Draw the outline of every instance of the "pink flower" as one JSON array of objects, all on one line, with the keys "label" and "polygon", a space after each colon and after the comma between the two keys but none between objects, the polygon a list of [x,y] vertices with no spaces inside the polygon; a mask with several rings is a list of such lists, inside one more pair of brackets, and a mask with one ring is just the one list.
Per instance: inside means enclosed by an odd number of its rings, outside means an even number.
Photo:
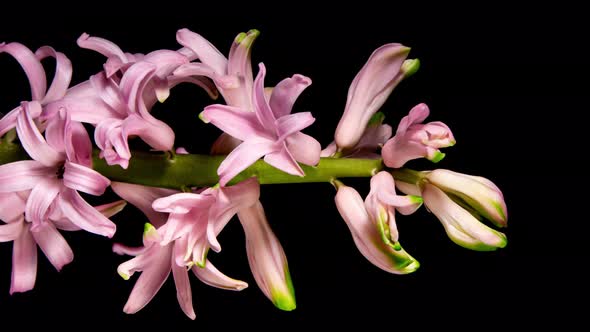
[{"label": "pink flower", "polygon": [[413,197],[405,197],[397,196],[391,186],[393,180],[381,175],[371,182],[371,192],[365,202],[354,188],[349,187],[337,182],[337,193],[335,199],[337,208],[350,230],[354,241],[360,252],[374,265],[388,272],[396,274],[405,274],[413,272],[419,267],[419,263],[403,249],[397,240],[398,236],[393,213],[394,209],[407,213],[419,206],[420,201]]},{"label": "pink flower", "polygon": [[430,171],[417,172],[416,183],[408,183],[397,181],[396,186],[405,193],[416,195],[421,195],[428,210],[434,214],[443,225],[447,234],[452,241],[461,246],[469,249],[481,251],[490,251],[505,247],[507,243],[507,238],[504,234],[493,229],[482,223],[485,218],[498,227],[505,227],[507,223],[507,209],[502,193],[498,187],[489,180],[482,177],[463,174],[441,169]]},{"label": "pink flower", "polygon": [[417,60],[404,61],[411,49],[400,44],[392,43],[383,46],[375,50],[361,70],[356,76],[351,84],[348,92],[347,101],[344,113],[338,124],[335,134],[335,141],[340,151],[350,149],[357,145],[367,125],[372,117],[386,101],[392,91],[402,79],[416,71],[419,64]]},{"label": "pink flower", "polygon": [[[70,83],[72,72],[72,66],[70,60],[62,53],[56,51],[47,45],[40,48],[34,53],[22,44],[18,43],[10,43],[8,44],[0,43],[0,53],[7,53],[14,57],[24,70],[29,82],[31,90],[31,100],[39,102],[41,105],[45,105],[63,97]],[[16,126],[16,120],[22,108],[20,105],[0,118],[0,137],[8,131]],[[48,57],[53,57],[56,61],[55,74],[49,89],[47,89],[47,81],[45,71],[40,61]],[[38,113],[32,113],[30,117],[37,118],[40,114],[40,109],[35,108]]]},{"label": "pink flower", "polygon": [[444,158],[445,154],[440,152],[439,148],[453,146],[456,142],[450,129],[443,122],[432,122],[425,124],[421,124],[429,114],[429,110],[427,105],[422,103],[416,106],[400,121],[395,136],[384,144],[382,151],[383,161],[388,167],[399,168],[403,166],[407,161],[424,157],[431,161],[436,163]]},{"label": "pink flower", "polygon": [[319,161],[320,147],[318,142],[311,137],[300,133],[301,130],[312,124],[315,120],[309,112],[290,114],[296,98],[304,88],[311,83],[309,79],[300,75],[296,75],[289,79],[285,79],[274,88],[269,103],[264,94],[264,77],[266,71],[264,65],[260,64],[260,70],[254,84],[253,98],[254,112],[226,105],[213,105],[206,107],[200,116],[205,122],[210,122],[228,134],[243,141],[240,145],[227,156],[218,169],[220,184],[224,185],[235,176],[263,156],[266,162],[290,174],[304,176],[303,171],[297,161],[309,165],[316,165]]},{"label": "pink flower", "polygon": [[[37,245],[41,249],[52,265],[59,271],[67,264],[73,260],[73,251],[58,230],[78,230],[79,228],[61,215],[59,211],[52,211],[48,219],[33,229],[30,222],[25,220],[25,210],[31,190],[14,193],[0,193],[0,219],[7,223],[0,226],[0,242],[13,241],[12,275],[10,293],[23,292],[33,289],[36,280],[37,266]],[[121,211],[125,205],[124,200],[102,205],[94,208],[107,218]]]},{"label": "pink flower", "polygon": [[[250,179],[230,187],[209,188],[199,193],[178,193],[165,197],[155,199],[151,205],[157,213],[169,213],[167,222],[156,229],[149,224],[144,234],[144,249],[128,249],[122,246],[117,246],[115,251],[135,255],[135,258],[120,265],[117,272],[127,280],[135,271],[143,271],[134,288],[124,309],[128,313],[136,312],[145,306],[154,296],[172,270],[177,288],[178,301],[182,309],[193,320],[195,316],[192,304],[192,296],[186,268],[191,268],[196,275],[207,284],[226,289],[240,290],[246,287],[245,283],[227,277],[219,272],[206,258],[209,247],[216,251],[222,250],[216,237],[235,213],[254,204],[259,196],[257,179]],[[117,184],[113,187],[122,197],[126,197],[130,191],[138,188]],[[150,197],[155,195],[139,195]]]},{"label": "pink flower", "polygon": [[32,119],[30,114],[39,114],[41,107],[39,102],[22,102],[22,109],[17,116],[16,128],[21,144],[33,160],[18,161],[0,166],[0,193],[18,192],[31,190],[25,209],[25,220],[32,222],[33,229],[41,226],[53,214],[58,213],[75,225],[89,232],[110,237],[115,233],[116,226],[108,219],[90,205],[79,195],[78,190],[93,195],[102,195],[110,183],[108,179],[91,168],[91,142],[83,125],[77,122],[73,122],[65,111],[60,112],[57,118],[49,123],[46,130],[46,141]]}]

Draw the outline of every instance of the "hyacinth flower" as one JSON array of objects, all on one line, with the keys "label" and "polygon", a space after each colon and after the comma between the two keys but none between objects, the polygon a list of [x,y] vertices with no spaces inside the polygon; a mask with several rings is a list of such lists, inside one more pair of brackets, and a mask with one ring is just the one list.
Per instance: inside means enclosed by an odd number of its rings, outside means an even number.
[{"label": "hyacinth flower", "polygon": [[[207,258],[208,248],[219,251],[221,247],[216,237],[235,213],[253,205],[259,198],[258,184],[256,179],[250,179],[230,187],[217,187],[205,189],[199,193],[178,193],[155,199],[151,205],[154,211],[168,214],[168,220],[158,228],[148,225],[144,234],[144,248],[129,250],[122,246],[117,246],[115,251],[135,255],[135,258],[120,265],[117,272],[127,280],[135,271],[143,271],[134,288],[124,309],[125,313],[134,313],[144,307],[154,296],[172,271],[176,285],[179,304],[187,316],[194,320],[195,316],[192,304],[192,296],[186,268],[192,269],[195,275],[209,285],[226,289],[241,290],[247,287],[246,283],[229,278],[219,272]],[[117,183],[115,191],[124,198],[138,193],[131,192],[139,189],[139,193],[148,190]],[[135,199],[136,203],[143,204],[150,200],[139,201]],[[153,193],[141,196],[154,197]],[[144,206],[142,210],[150,209]]]},{"label": "hyacinth flower", "polygon": [[405,197],[396,195],[395,190],[391,187],[393,180],[380,173],[378,177],[371,181],[371,191],[365,203],[360,195],[354,188],[347,186],[336,180],[335,184],[337,191],[335,199],[336,207],[349,228],[357,248],[371,263],[385,271],[396,274],[409,274],[419,268],[419,263],[402,248],[398,241],[398,234],[394,217],[394,209],[407,214],[414,211],[422,203],[418,197]]},{"label": "hyacinth flower", "polygon": [[296,309],[295,293],[289,270],[286,256],[282,247],[278,239],[271,229],[266,218],[262,204],[257,202],[252,207],[239,211],[238,215],[246,236],[246,246],[249,264],[257,284],[267,298],[271,300],[276,307],[282,310],[289,311]]},{"label": "hyacinth flower", "polygon": [[498,187],[490,181],[482,177],[466,175],[443,169],[438,169],[433,171],[418,172],[406,170],[401,170],[396,173],[407,179],[414,178],[411,183],[399,181],[395,182],[397,186],[404,193],[421,195],[425,205],[442,223],[450,239],[457,244],[466,248],[479,251],[489,251],[505,247],[507,243],[506,235],[491,228],[481,222],[484,218],[490,221],[497,227],[505,227],[507,223],[507,209],[502,193]]},{"label": "hyacinth flower", "polygon": [[377,159],[381,158],[381,155],[375,152],[383,146],[392,136],[392,127],[387,124],[382,124],[385,117],[382,112],[377,112],[371,119],[368,124],[359,141],[352,147],[343,151],[338,152],[338,147],[334,141],[329,144],[326,148],[322,150],[320,156],[323,157],[342,157]]},{"label": "hyacinth flower", "polygon": [[335,132],[335,142],[339,151],[351,149],[357,145],[373,115],[380,109],[396,86],[405,78],[410,76],[419,69],[419,60],[405,60],[411,49],[395,42],[383,46],[374,51],[367,62],[355,77],[349,88],[345,109]]},{"label": "hyacinth flower", "polygon": [[51,122],[46,131],[47,141],[41,134],[29,114],[39,114],[41,106],[38,102],[22,102],[22,111],[18,113],[16,129],[21,144],[33,160],[18,161],[0,166],[0,192],[16,192],[31,190],[26,206],[25,213],[26,219],[33,223],[32,228],[40,227],[54,211],[61,211],[64,217],[77,226],[89,232],[110,237],[115,233],[116,226],[82,198],[78,191],[93,195],[102,195],[110,183],[109,179],[92,169],[91,152],[91,143],[85,128],[79,122],[73,122],[65,111],[60,112],[59,119]]},{"label": "hyacinth flower", "polygon": [[[73,251],[57,229],[72,231],[80,228],[65,219],[60,211],[53,211],[45,222],[33,229],[30,222],[25,220],[25,213],[27,201],[31,191],[23,191],[15,193],[0,193],[0,219],[7,224],[0,225],[0,242],[13,242],[12,274],[11,279],[10,294],[32,290],[36,281],[37,267],[37,245],[41,249],[51,264],[59,271],[66,265],[72,261],[74,257]],[[117,201],[98,206],[94,208],[108,218],[122,210],[125,205],[125,201]]]},{"label": "hyacinth flower", "polygon": [[408,115],[401,120],[398,126],[395,136],[386,142],[382,149],[383,162],[389,167],[398,168],[402,167],[407,161],[420,158],[425,158],[436,163],[443,159],[446,155],[438,149],[453,146],[456,142],[452,133],[448,126],[441,122],[422,123],[428,116],[430,112],[428,106],[422,103],[412,108]]},{"label": "hyacinth flower", "polygon": [[254,90],[252,96],[253,112],[230,106],[216,104],[206,107],[200,116],[203,121],[213,124],[225,132],[243,142],[229,154],[219,167],[220,184],[224,185],[236,175],[262,157],[269,164],[290,174],[304,176],[303,171],[297,162],[313,166],[319,162],[320,146],[318,142],[309,136],[295,136],[296,141],[288,146],[287,142],[290,136],[296,135],[315,121],[310,112],[290,114],[295,100],[302,90],[312,82],[302,75],[296,75],[289,79],[284,80],[274,88],[269,102],[265,96],[264,79],[266,72],[265,66],[261,63],[259,67],[259,72],[254,83]]},{"label": "hyacinth flower", "polygon": [[[13,42],[8,44],[0,43],[0,53],[6,53],[12,56],[21,66],[27,76],[31,92],[31,101],[39,102],[41,105],[45,105],[63,97],[69,86],[72,74],[72,65],[70,61],[63,53],[59,52],[48,46],[44,46],[40,48],[34,53],[29,49],[20,43]],[[0,118],[0,137],[16,126],[16,121],[18,114],[22,109],[20,105]],[[54,77],[50,86],[47,89],[47,80],[45,71],[40,61],[48,57],[55,57],[56,64]],[[41,112],[30,114],[33,119],[37,118]],[[36,107],[34,111],[40,111]]]}]

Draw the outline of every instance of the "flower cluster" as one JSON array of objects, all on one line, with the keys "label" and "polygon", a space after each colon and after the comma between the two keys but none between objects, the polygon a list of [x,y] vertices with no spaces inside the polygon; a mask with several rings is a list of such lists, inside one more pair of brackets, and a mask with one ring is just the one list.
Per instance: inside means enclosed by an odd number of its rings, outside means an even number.
[{"label": "flower cluster", "polygon": [[[424,204],[441,222],[450,240],[468,249],[487,251],[506,246],[506,236],[481,222],[486,218],[499,228],[507,225],[507,211],[501,191],[490,180],[442,169],[419,172],[403,167],[413,159],[424,158],[436,163],[446,155],[439,150],[456,144],[450,128],[442,122],[425,122],[430,112],[426,104],[418,104],[400,121],[395,134],[379,111],[395,87],[418,70],[419,60],[407,59],[410,49],[400,44],[387,44],[377,49],[354,79],[349,89],[346,106],[334,135],[334,141],[323,149],[317,140],[301,131],[316,121],[310,112],[292,112],[297,99],[311,83],[311,78],[295,73],[272,86],[265,82],[266,66],[260,62],[255,76],[251,60],[251,48],[259,33],[256,29],[236,36],[227,57],[201,35],[183,28],[177,32],[178,50],[158,50],[145,54],[131,54],[105,39],[84,34],[77,40],[78,45],[106,56],[103,68],[86,81],[70,87],[73,66],[65,55],[45,45],[34,52],[19,43],[0,43],[0,52],[10,55],[21,65],[30,82],[31,96],[0,119],[0,147],[20,145],[30,159],[0,163],[0,242],[13,242],[11,293],[32,290],[36,280],[37,244],[57,271],[74,259],[73,251],[60,232],[81,230],[111,238],[117,226],[109,219],[129,203],[140,209],[146,216],[142,247],[134,248],[115,242],[113,252],[134,257],[117,267],[118,274],[126,280],[141,271],[123,311],[135,314],[151,301],[172,272],[180,307],[189,318],[195,318],[188,270],[207,285],[229,290],[243,290],[248,283],[225,276],[208,258],[208,250],[221,251],[218,235],[236,214],[245,232],[248,261],[255,280],[262,292],[281,310],[295,309],[295,295],[284,250],[268,223],[260,200],[260,183],[305,182],[307,171],[336,187],[335,203],[360,252],[374,265],[393,274],[413,273],[420,264],[401,247],[395,214],[410,215]],[[227,155],[215,168],[216,181],[200,188],[188,181],[178,188],[142,186],[133,170],[135,153],[129,147],[129,140],[140,137],[151,149],[174,157],[189,153],[175,146],[175,134],[171,127],[151,114],[155,104],[167,100],[172,88],[181,83],[196,84],[214,100],[221,96],[224,103],[208,105],[198,117],[223,131],[210,150],[212,155]],[[346,162],[352,160],[378,160],[379,169],[359,170],[358,174],[371,175],[370,189],[366,199],[327,170],[320,174],[323,162]],[[99,158],[112,167],[125,169],[128,181],[115,181],[96,170],[95,163]],[[80,193],[101,196],[110,187],[122,200],[93,207]],[[55,76],[48,88],[42,60],[50,56],[56,60]]]}]

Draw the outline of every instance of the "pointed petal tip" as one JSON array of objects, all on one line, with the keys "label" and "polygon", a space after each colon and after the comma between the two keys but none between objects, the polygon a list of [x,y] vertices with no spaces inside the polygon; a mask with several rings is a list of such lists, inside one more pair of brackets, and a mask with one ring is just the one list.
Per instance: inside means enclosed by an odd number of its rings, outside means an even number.
[{"label": "pointed petal tip", "polygon": [[203,122],[207,124],[210,123],[210,120],[206,117],[204,113],[206,112],[204,111],[200,113],[199,112],[198,118]]},{"label": "pointed petal tip", "polygon": [[445,153],[438,151],[436,151],[433,156],[428,158],[431,162],[436,163],[440,162],[446,155]]}]

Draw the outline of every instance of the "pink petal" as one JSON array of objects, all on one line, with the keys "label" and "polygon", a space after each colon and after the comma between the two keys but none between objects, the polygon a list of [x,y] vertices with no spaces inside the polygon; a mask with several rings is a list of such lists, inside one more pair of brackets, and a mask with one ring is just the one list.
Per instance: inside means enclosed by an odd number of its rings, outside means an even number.
[{"label": "pink petal", "polygon": [[390,125],[384,124],[386,125],[368,126],[363,135],[355,147],[355,149],[369,149],[374,151],[380,147],[384,144],[391,138],[392,134],[392,128]]},{"label": "pink petal", "polygon": [[36,58],[40,61],[47,57],[54,57],[56,62],[55,73],[53,80],[49,88],[42,101],[43,105],[61,98],[65,95],[71,80],[72,74],[72,65],[70,60],[61,52],[57,52],[52,48],[48,46],[43,46],[35,52]]},{"label": "pink petal", "polygon": [[10,293],[11,294],[28,291],[34,288],[37,270],[37,247],[31,234],[27,228],[21,232],[20,237],[14,240],[13,246],[12,265],[12,271]]},{"label": "pink petal", "polygon": [[243,77],[244,87],[244,91],[251,91],[252,89],[253,78],[251,62],[251,47],[255,40],[260,34],[258,30],[251,30],[246,33],[241,33],[235,38],[230,50],[228,63],[227,66],[227,73],[230,75],[234,75]]},{"label": "pink petal", "polygon": [[190,319],[194,320],[196,317],[193,307],[192,300],[192,294],[187,269],[183,266],[179,266],[172,262],[172,271],[175,284],[177,292],[177,299],[180,306],[182,310]]},{"label": "pink petal", "polygon": [[88,133],[82,124],[79,122],[72,121],[69,115],[67,115],[65,125],[65,150],[69,161],[70,161],[89,168],[92,167],[92,144]]},{"label": "pink petal", "polygon": [[53,115],[61,109],[66,109],[68,113],[71,117],[72,121],[96,124],[106,119],[113,118],[119,118],[120,114],[118,113],[101,100],[99,96],[95,95],[82,98],[75,98],[69,95],[69,92],[64,98],[52,103],[48,104],[45,108],[43,112],[44,117],[49,117]]},{"label": "pink petal", "polygon": [[287,78],[278,83],[273,89],[269,104],[274,114],[277,119],[283,116],[290,114],[295,103],[300,94],[311,84],[311,79],[302,75],[296,74],[291,78]]},{"label": "pink petal", "polygon": [[228,277],[220,271],[207,259],[204,267],[193,266],[192,269],[193,273],[198,277],[200,281],[210,286],[222,289],[239,291],[244,289],[248,287],[248,283]]},{"label": "pink petal", "polygon": [[260,122],[264,128],[270,129],[275,127],[275,123],[276,119],[271,109],[265,96],[264,80],[266,73],[266,69],[263,63],[259,63],[259,71],[254,82],[254,87],[252,99],[252,104],[254,108],[256,114]]},{"label": "pink petal", "polygon": [[141,210],[151,223],[157,228],[165,224],[168,216],[164,213],[156,212],[152,207],[152,202],[158,198],[168,196],[178,192],[174,190],[161,188],[149,187],[140,185],[117,182],[112,182],[111,187],[116,194],[136,207]]},{"label": "pink petal", "polygon": [[179,66],[186,63],[189,63],[189,59],[184,55],[176,51],[168,50],[156,50],[146,55],[142,60],[156,65],[156,70],[155,75],[160,78],[164,78],[164,79],[168,76]]},{"label": "pink petal", "polygon": [[315,119],[310,112],[299,112],[301,113],[290,114],[277,119],[276,124],[277,129],[278,141],[280,141],[293,134],[300,131],[305,128],[311,125],[315,120]]},{"label": "pink petal", "polygon": [[39,181],[32,191],[27,201],[25,209],[25,217],[27,221],[31,221],[33,224],[32,228],[36,228],[43,222],[47,220],[50,205],[53,203],[61,188],[60,181],[54,178],[46,178]]},{"label": "pink petal", "polygon": [[99,96],[101,100],[113,110],[122,116],[127,116],[127,107],[121,91],[115,82],[111,79],[107,78],[103,72],[102,72],[95,75],[91,76],[89,80],[91,84],[94,91],[93,92]]},{"label": "pink petal", "polygon": [[224,186],[232,179],[242,171],[251,165],[263,156],[275,149],[275,143],[267,140],[254,140],[242,143],[233,150],[224,160],[220,165],[217,171],[220,178],[220,185]]},{"label": "pink petal", "polygon": [[205,107],[204,111],[199,115],[204,122],[211,123],[226,133],[240,140],[246,140],[258,137],[264,137],[270,139],[273,134],[268,132],[265,128],[261,126],[255,113],[235,107],[216,104]]},{"label": "pink petal", "polygon": [[215,201],[215,197],[191,193],[178,193],[165,197],[159,198],[153,201],[152,206],[153,209],[160,212],[181,214],[185,214],[194,208],[206,208]]},{"label": "pink petal", "polygon": [[119,47],[115,44],[105,39],[98,37],[90,37],[87,33],[83,33],[78,39],[77,42],[78,46],[82,48],[93,50],[103,55],[108,58],[112,57],[116,57],[122,62],[127,62],[127,57]]},{"label": "pink petal", "polygon": [[136,283],[123,310],[125,313],[132,314],[137,312],[150,302],[169,276],[171,269],[171,246],[161,247],[156,254],[153,260],[143,271]]},{"label": "pink petal", "polygon": [[47,167],[34,160],[26,160],[22,161],[18,161],[2,165],[0,165],[0,193],[5,192],[14,192],[32,189],[38,182],[40,180],[49,176],[54,176],[56,169],[52,167]]},{"label": "pink petal", "polygon": [[24,227],[24,223],[22,219],[17,221],[13,218],[10,223],[0,225],[0,242],[9,242],[13,241],[19,237],[23,231]]},{"label": "pink petal", "polygon": [[152,121],[148,121],[143,117],[133,114],[132,114],[124,120],[121,127],[123,136],[127,137],[135,135],[140,137],[140,138],[154,149],[160,151],[168,151],[173,149],[175,134],[173,130],[165,123],[154,118]]},{"label": "pink petal", "polygon": [[48,144],[55,150],[60,153],[65,153],[65,132],[64,128],[66,119],[65,118],[65,110],[60,110],[54,117],[50,118],[47,122],[47,126],[45,132],[45,137]]},{"label": "pink petal", "polygon": [[22,108],[23,107],[19,106],[12,110],[8,113],[2,116],[0,116],[0,137],[4,135],[4,134],[12,129],[16,126],[16,120],[19,113],[22,109]]},{"label": "pink petal", "polygon": [[186,29],[179,29],[176,35],[178,43],[192,50],[201,62],[214,69],[216,73],[224,75],[227,69],[227,59],[207,40],[198,34]]},{"label": "pink petal", "polygon": [[197,77],[202,76],[207,77],[213,80],[219,89],[233,89],[240,88],[240,81],[238,77],[225,75],[217,72],[211,67],[203,63],[190,63],[179,66],[174,72],[174,76],[179,78],[191,76],[195,76]]},{"label": "pink petal", "polygon": [[289,311],[295,309],[296,306],[293,287],[289,273],[287,260],[281,244],[271,229],[266,218],[262,205],[258,202],[254,206],[240,211],[238,215],[244,230],[246,237],[246,245],[249,263],[254,277],[259,287],[266,296],[280,309]]},{"label": "pink petal", "polygon": [[292,175],[300,176],[304,176],[305,174],[299,165],[286,147],[284,142],[281,150],[273,152],[268,154],[264,157],[264,161],[269,164],[283,171]]},{"label": "pink petal", "polygon": [[411,125],[421,123],[427,118],[430,112],[428,106],[422,103],[415,106],[410,110],[409,114],[401,119],[397,129],[396,134],[404,134]]},{"label": "pink petal", "polygon": [[[333,140],[326,148],[321,151],[320,156],[321,157],[332,157],[337,151],[337,146],[335,142]],[[288,139],[287,142],[289,142]]]},{"label": "pink petal", "polygon": [[79,191],[93,195],[98,196],[102,195],[110,184],[110,180],[94,170],[90,168],[66,161],[65,166],[65,170],[63,176],[63,182],[66,187]]},{"label": "pink petal", "polygon": [[123,97],[126,102],[128,108],[131,113],[138,112],[143,116],[149,115],[143,103],[143,92],[150,79],[152,78],[156,70],[156,66],[147,62],[138,62],[129,67],[122,78],[119,86]]},{"label": "pink petal", "polygon": [[63,213],[70,221],[86,231],[111,238],[114,234],[116,230],[116,225],[90,205],[74,190],[66,188],[59,194],[59,205]]},{"label": "pink petal", "polygon": [[320,143],[314,138],[306,134],[298,132],[287,137],[286,140],[287,147],[289,151],[296,160],[301,163],[312,166],[312,165],[316,165],[320,162],[321,147]]},{"label": "pink petal", "polygon": [[379,109],[384,103],[394,88],[401,80],[403,76],[400,72],[401,67],[409,52],[409,48],[402,45],[392,43],[383,46],[374,51],[367,62],[355,77],[348,91],[347,102],[344,113],[338,125],[335,135],[335,141],[339,147],[349,149],[354,147],[360,139],[370,119]]},{"label": "pink petal", "polygon": [[94,208],[106,217],[109,218],[115,215],[123,210],[127,203],[127,202],[123,200],[119,200],[111,203],[108,203],[96,206]]},{"label": "pink petal", "polygon": [[0,44],[0,53],[8,53],[20,64],[23,70],[24,70],[29,82],[31,90],[32,100],[36,101],[40,101],[44,98],[46,91],[46,85],[47,85],[45,72],[43,67],[39,60],[36,58],[34,53],[22,44],[13,42],[8,44]]},{"label": "pink petal", "polygon": [[22,216],[25,208],[25,202],[19,195],[15,193],[10,192],[8,193],[0,193],[0,220],[9,223],[13,221]]},{"label": "pink petal", "polygon": [[112,248],[113,252],[119,255],[125,255],[138,256],[146,252],[149,248],[143,246],[139,247],[130,247],[119,243],[115,243]]},{"label": "pink petal", "polygon": [[386,166],[394,168],[401,168],[407,161],[428,156],[428,151],[427,147],[420,143],[412,141],[405,140],[404,137],[398,137],[397,135],[385,143],[382,149],[382,154],[383,160]]},{"label": "pink petal", "polygon": [[64,156],[47,144],[47,143],[41,134],[30,116],[29,112],[37,112],[40,113],[41,106],[38,102],[22,103],[23,111],[18,114],[16,129],[21,143],[23,147],[31,157],[46,166],[54,166],[64,160]]},{"label": "pink petal", "polygon": [[34,232],[32,232],[33,237],[52,265],[59,271],[67,264],[73,261],[74,256],[71,248],[61,234],[55,228],[51,223],[44,223]]}]

